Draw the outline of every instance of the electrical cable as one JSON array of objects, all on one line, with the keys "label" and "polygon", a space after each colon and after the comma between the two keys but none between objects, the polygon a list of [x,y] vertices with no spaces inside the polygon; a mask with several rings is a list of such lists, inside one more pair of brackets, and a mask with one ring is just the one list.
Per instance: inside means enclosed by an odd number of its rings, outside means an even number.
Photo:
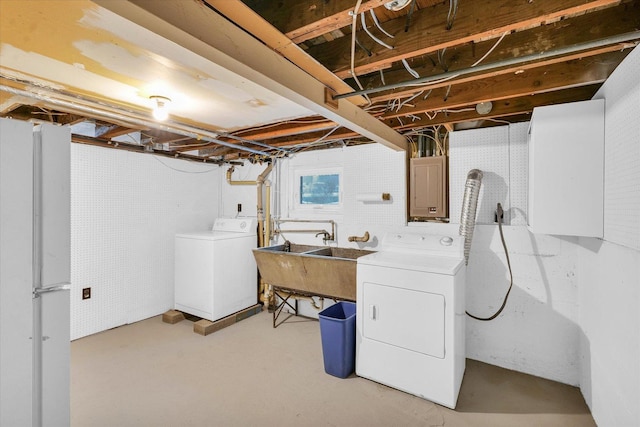
[{"label": "electrical cable", "polygon": [[498,226],[503,247],[504,247],[506,259],[510,277],[510,284],[503,301],[501,307],[494,314],[489,317],[481,317],[473,315],[466,311],[465,312],[468,316],[474,319],[481,321],[489,321],[495,319],[502,312],[505,307],[510,293],[512,289],[513,283],[513,277],[508,250],[506,244],[503,233],[502,226],[502,218],[503,214],[502,205],[498,202],[497,214]]},{"label": "electrical cable", "polygon": [[152,156],[154,159],[169,169],[173,170],[177,172],[189,174],[196,174],[209,173],[217,170],[220,168],[213,168],[208,170],[198,171],[189,171],[176,168],[173,167],[165,163],[155,156]]},{"label": "electrical cable", "polygon": [[393,35],[389,33],[381,26],[373,7],[369,11],[375,24],[379,30],[389,37],[394,39],[394,35]]},{"label": "electrical cable", "polygon": [[365,32],[376,42],[384,47],[388,49],[393,50],[394,48],[388,44],[384,42],[375,36],[371,32],[367,27],[366,23],[365,14],[366,13],[362,13],[360,14],[361,20],[361,24]]},{"label": "electrical cable", "polygon": [[403,58],[401,61],[405,68],[413,77],[417,79],[420,78],[420,75],[414,70],[410,67],[406,59]]},{"label": "electrical cable", "polygon": [[[362,0],[357,0],[354,9],[350,14],[352,14],[352,27],[350,57],[350,68],[351,74],[354,80],[360,89],[363,90],[363,87],[358,78],[355,72],[355,51],[356,41],[357,19],[358,13]],[[364,95],[364,96],[368,103],[369,106],[372,102],[368,95]]]}]

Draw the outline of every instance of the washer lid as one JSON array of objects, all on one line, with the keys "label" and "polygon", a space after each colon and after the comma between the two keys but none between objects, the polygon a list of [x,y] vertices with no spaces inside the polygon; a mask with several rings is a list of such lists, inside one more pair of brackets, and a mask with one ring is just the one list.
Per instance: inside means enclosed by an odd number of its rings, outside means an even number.
[{"label": "washer lid", "polygon": [[403,252],[380,251],[375,253],[367,255],[357,258],[357,266],[364,266],[368,265],[395,268],[401,270],[409,270],[448,275],[455,275],[461,268],[464,264],[464,259],[458,257],[418,254],[414,254]]}]

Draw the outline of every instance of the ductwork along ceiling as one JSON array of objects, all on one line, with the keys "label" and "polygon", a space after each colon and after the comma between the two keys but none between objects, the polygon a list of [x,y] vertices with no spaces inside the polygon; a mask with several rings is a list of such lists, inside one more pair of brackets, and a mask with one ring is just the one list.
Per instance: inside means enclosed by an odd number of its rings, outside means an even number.
[{"label": "ductwork along ceiling", "polygon": [[[221,163],[247,159],[261,161],[274,156],[289,156],[301,151],[366,143],[381,143],[395,150],[411,149],[420,134],[438,135],[454,129],[477,128],[529,120],[533,107],[589,99],[640,39],[640,1],[584,0],[473,1],[469,0],[162,0],[88,0],[33,2],[3,0],[0,4],[0,116],[73,125],[74,142],[128,149],[201,161]],[[158,99],[167,101],[169,119],[160,122],[151,116]]]}]

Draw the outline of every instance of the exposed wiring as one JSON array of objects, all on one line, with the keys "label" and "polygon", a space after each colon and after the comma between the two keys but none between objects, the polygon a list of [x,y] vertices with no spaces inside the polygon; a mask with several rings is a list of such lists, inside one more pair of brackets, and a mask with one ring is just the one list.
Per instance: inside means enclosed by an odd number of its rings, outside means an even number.
[{"label": "exposed wiring", "polygon": [[404,57],[401,61],[405,68],[413,77],[417,79],[420,78],[420,77],[419,73],[418,73],[410,67],[406,59]]},{"label": "exposed wiring", "polygon": [[492,47],[477,61],[473,64],[472,63],[471,67],[475,67],[476,66],[486,58],[499,44],[508,33],[509,35],[509,31],[505,31]]},{"label": "exposed wiring", "polygon": [[366,24],[365,13],[361,13],[360,15],[361,19],[361,24],[364,30],[374,41],[390,50],[395,49],[391,46],[378,38],[368,29]]},{"label": "exposed wiring", "polygon": [[475,108],[464,108],[462,109],[446,109],[440,110],[441,112],[448,113],[457,113],[462,112],[475,111]]},{"label": "exposed wiring", "polygon": [[408,32],[411,21],[411,20],[415,7],[416,0],[412,0],[409,11],[408,12],[406,16],[406,18],[404,32]]},{"label": "exposed wiring", "polygon": [[396,110],[397,111],[398,111],[405,105],[409,102],[421,95],[424,91],[420,91],[399,104]]},{"label": "exposed wiring", "polygon": [[511,124],[511,122],[504,120],[497,119],[491,118],[483,118],[483,120],[487,120],[499,123]]},{"label": "exposed wiring", "polygon": [[[380,69],[379,72],[381,80],[381,82],[383,85],[387,85],[386,84],[384,76],[384,73],[382,69]],[[373,10],[372,8],[371,10]]]},{"label": "exposed wiring", "polygon": [[503,212],[501,204],[498,203],[497,210],[496,215],[497,213],[498,226],[502,243],[505,253],[510,279],[510,284],[508,289],[503,300],[502,304],[498,310],[492,315],[488,317],[479,317],[469,313],[468,311],[465,311],[468,316],[474,319],[481,321],[489,321],[494,319],[502,312],[505,307],[510,293],[513,285],[513,277],[512,270],[510,262],[509,254],[504,237],[502,227],[502,220]]},{"label": "exposed wiring", "polygon": [[394,36],[386,31],[380,24],[378,19],[375,13],[374,8],[370,8],[372,9],[369,9],[370,14],[377,28],[386,35],[391,38],[394,38]]},{"label": "exposed wiring", "polygon": [[[356,4],[353,11],[351,12],[352,16],[352,31],[351,35],[350,68],[351,74],[354,80],[360,89],[363,90],[363,87],[358,78],[355,72],[355,51],[356,39],[357,21],[357,17],[358,13],[362,0],[357,0]],[[369,106],[372,103],[370,99],[367,95],[364,95],[365,99],[367,99]]]},{"label": "exposed wiring", "polygon": [[[342,140],[342,137],[334,140],[323,141],[333,133],[338,130],[341,126],[338,125],[332,129],[327,133],[314,141],[307,143],[292,146],[290,148],[293,152],[297,153],[301,151],[305,150],[313,146],[329,144]],[[321,144],[319,143],[324,142]]]},{"label": "exposed wiring", "polygon": [[445,61],[445,57],[446,47],[441,50],[438,50],[437,53],[438,62],[442,69],[446,72],[448,71],[448,68]]},{"label": "exposed wiring", "polygon": [[164,166],[168,168],[177,172],[189,174],[196,174],[209,173],[218,170],[218,167],[203,171],[188,171],[175,168],[167,164],[162,161],[156,156],[152,156],[153,158]]},{"label": "exposed wiring", "polygon": [[458,5],[458,1],[456,0],[450,0],[449,5],[449,10],[447,18],[447,24],[446,29],[449,30],[452,28],[453,24],[457,11]]},{"label": "exposed wiring", "polygon": [[[409,83],[405,86],[410,87],[426,87],[442,83],[459,77],[459,74],[454,74],[454,75],[444,78],[437,80],[431,81],[425,84],[419,84],[421,83],[413,84]],[[509,32],[510,31],[505,31],[492,47],[478,60],[469,67],[472,68],[478,65],[488,57],[490,53],[494,50]],[[442,66],[445,67],[442,63],[443,60],[444,50],[442,52],[438,51],[438,59]],[[415,78],[419,78],[413,74],[412,74]]]},{"label": "exposed wiring", "polygon": [[448,99],[451,89],[452,85],[450,83],[448,86],[443,100],[446,101]]}]

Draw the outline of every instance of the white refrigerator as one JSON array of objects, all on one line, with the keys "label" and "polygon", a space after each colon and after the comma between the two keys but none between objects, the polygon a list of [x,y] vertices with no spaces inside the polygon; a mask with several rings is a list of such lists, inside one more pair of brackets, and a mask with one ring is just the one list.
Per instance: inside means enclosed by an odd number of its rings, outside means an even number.
[{"label": "white refrigerator", "polygon": [[31,123],[8,119],[0,119],[0,426],[64,426],[70,424],[70,381],[69,377],[70,347],[70,132],[69,127],[46,124],[35,126]]}]

